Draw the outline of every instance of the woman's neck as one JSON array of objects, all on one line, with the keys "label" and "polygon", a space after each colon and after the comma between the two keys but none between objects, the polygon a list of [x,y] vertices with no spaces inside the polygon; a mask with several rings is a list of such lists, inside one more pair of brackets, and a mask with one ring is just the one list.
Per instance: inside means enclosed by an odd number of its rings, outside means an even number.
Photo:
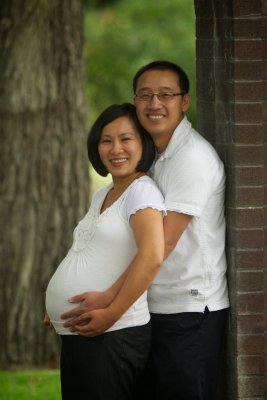
[{"label": "woman's neck", "polygon": [[146,175],[146,174],[142,172],[138,172],[136,173],[131,175],[123,178],[113,177],[113,187],[109,190],[103,203],[101,209],[101,213],[111,206],[116,200],[118,200],[123,193],[131,184],[134,180],[139,178],[142,176]]},{"label": "woman's neck", "polygon": [[147,175],[143,172],[137,172],[129,176],[121,178],[122,177],[112,177],[113,179],[113,186],[112,190],[115,192],[118,192],[123,193],[124,189],[125,191],[127,187],[130,186],[133,181],[141,177],[142,176]]}]

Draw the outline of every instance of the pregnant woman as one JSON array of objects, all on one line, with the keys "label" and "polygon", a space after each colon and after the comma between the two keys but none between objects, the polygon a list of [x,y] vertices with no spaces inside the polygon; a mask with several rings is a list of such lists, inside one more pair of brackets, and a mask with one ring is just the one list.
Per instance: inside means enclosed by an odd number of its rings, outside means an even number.
[{"label": "pregnant woman", "polygon": [[[45,325],[51,324],[62,339],[61,358],[61,377],[62,399],[119,400],[128,400],[132,398],[135,385],[146,363],[149,351],[151,336],[149,320],[150,319],[146,297],[146,290],[158,271],[163,260],[164,252],[163,218],[165,209],[163,197],[153,180],[146,175],[154,159],[155,149],[151,138],[139,123],[133,105],[127,103],[108,107],[98,118],[91,129],[88,139],[88,153],[90,162],[98,173],[103,176],[111,174],[113,183],[95,192],[88,212],[74,230],[72,246],[47,285]],[[65,326],[61,316],[70,309],[70,298],[83,292],[103,291],[111,286],[127,268],[129,272],[124,284],[111,305],[96,311],[114,324],[102,334],[94,337],[84,337]]]}]

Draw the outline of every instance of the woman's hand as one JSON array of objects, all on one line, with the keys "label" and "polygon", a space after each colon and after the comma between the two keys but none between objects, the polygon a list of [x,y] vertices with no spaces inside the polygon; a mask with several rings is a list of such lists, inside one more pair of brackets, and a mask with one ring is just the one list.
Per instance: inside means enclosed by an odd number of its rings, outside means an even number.
[{"label": "woman's hand", "polygon": [[88,313],[94,310],[103,309],[107,307],[110,303],[112,299],[110,298],[110,294],[108,291],[100,292],[85,292],[79,295],[73,297],[69,299],[69,303],[79,303],[79,305],[71,310],[65,313],[60,318],[69,320],[64,323],[64,326],[70,328],[76,325],[88,325],[89,321]]},{"label": "woman's hand", "polygon": [[43,324],[49,329],[52,330],[53,328],[53,326],[47,313],[46,312],[43,320]]},{"label": "woman's hand", "polygon": [[99,335],[103,333],[108,329],[117,321],[118,317],[113,314],[112,309],[109,307],[105,309],[94,310],[84,314],[85,319],[86,318],[87,322],[83,322],[72,327],[70,329],[71,332],[75,332],[81,336],[92,337]]}]

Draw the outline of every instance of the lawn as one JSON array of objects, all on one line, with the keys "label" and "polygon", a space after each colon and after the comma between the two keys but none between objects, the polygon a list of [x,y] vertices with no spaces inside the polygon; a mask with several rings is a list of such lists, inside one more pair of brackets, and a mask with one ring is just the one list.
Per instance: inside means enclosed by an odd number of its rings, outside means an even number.
[{"label": "lawn", "polygon": [[61,400],[59,370],[30,370],[28,371],[0,371],[0,400]]}]

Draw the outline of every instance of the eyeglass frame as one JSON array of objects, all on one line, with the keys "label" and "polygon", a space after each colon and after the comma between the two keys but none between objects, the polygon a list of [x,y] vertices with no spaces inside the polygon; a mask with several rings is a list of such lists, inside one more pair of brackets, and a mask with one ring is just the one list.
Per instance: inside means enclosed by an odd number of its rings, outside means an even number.
[{"label": "eyeglass frame", "polygon": [[[137,93],[133,96],[138,99],[137,100],[145,102],[151,102],[153,99],[155,95],[159,101],[163,102],[167,100],[167,101],[172,99],[176,96],[178,96],[186,94],[186,92],[173,93],[165,92],[153,93],[155,92],[148,94],[149,93],[137,94]],[[141,97],[145,95],[150,97],[147,99],[142,99]],[[164,100],[164,95],[168,95],[167,96]],[[159,98],[159,96],[163,96],[163,98]]]}]

